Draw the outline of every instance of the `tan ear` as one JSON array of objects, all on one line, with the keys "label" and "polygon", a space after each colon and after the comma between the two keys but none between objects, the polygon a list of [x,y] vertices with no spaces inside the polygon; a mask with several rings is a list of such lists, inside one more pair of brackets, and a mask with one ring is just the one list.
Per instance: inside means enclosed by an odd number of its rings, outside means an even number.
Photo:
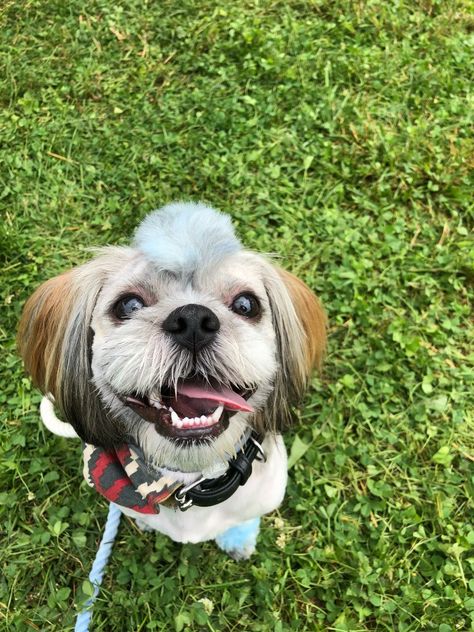
[{"label": "tan ear", "polygon": [[280,431],[291,424],[294,418],[292,406],[299,404],[306,388],[313,368],[321,366],[326,344],[326,316],[318,300],[309,288],[293,274],[281,269],[267,261],[263,260],[265,268],[265,285],[270,305],[277,346],[278,366],[274,381],[273,393],[267,403],[263,421],[263,428]]},{"label": "tan ear", "polygon": [[285,285],[292,301],[293,305],[306,336],[304,348],[304,355],[306,367],[306,374],[309,376],[313,368],[321,369],[326,347],[326,338],[327,320],[326,315],[318,299],[306,284],[294,275],[287,271],[280,268],[276,268]]},{"label": "tan ear", "polygon": [[43,393],[50,392],[56,397],[61,360],[61,349],[64,338],[64,334],[71,311],[73,301],[72,278],[72,270],[51,279],[41,285],[27,301],[20,321],[18,333],[18,347],[27,371],[31,376],[34,383]]}]

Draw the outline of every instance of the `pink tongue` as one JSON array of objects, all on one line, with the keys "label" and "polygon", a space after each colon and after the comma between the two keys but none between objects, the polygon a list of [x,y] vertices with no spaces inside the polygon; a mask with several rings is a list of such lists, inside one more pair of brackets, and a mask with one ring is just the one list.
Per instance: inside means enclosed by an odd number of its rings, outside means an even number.
[{"label": "pink tongue", "polygon": [[236,411],[253,412],[254,409],[248,404],[244,398],[225,386],[220,387],[219,391],[206,384],[199,385],[186,383],[180,383],[177,388],[178,393],[186,397],[194,399],[203,399],[212,401],[222,403],[226,409]]}]

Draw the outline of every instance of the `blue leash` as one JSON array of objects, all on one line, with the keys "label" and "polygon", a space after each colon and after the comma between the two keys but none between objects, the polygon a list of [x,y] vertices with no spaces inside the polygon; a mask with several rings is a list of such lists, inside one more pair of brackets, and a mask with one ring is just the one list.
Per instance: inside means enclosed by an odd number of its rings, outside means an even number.
[{"label": "blue leash", "polygon": [[[118,505],[111,502],[103,535],[89,576],[89,580],[92,584],[94,588],[93,594],[87,601],[77,616],[75,628],[75,632],[88,632],[90,622],[92,618],[93,606],[99,592],[99,588],[102,582],[104,571],[111,553],[112,548],[117,534],[121,516],[121,511]],[[54,411],[54,398],[51,394],[47,394],[42,399],[40,407],[40,416],[45,426],[54,434],[69,438],[78,436],[73,427],[68,423],[62,422],[56,415]]]},{"label": "blue leash", "polygon": [[89,581],[94,585],[94,592],[90,599],[85,603],[83,608],[76,618],[75,632],[88,632],[93,610],[93,605],[99,592],[99,588],[102,582],[104,571],[111,553],[112,548],[117,534],[121,516],[121,509],[115,504],[110,502],[108,515],[102,539],[99,546],[98,550],[89,575]]}]

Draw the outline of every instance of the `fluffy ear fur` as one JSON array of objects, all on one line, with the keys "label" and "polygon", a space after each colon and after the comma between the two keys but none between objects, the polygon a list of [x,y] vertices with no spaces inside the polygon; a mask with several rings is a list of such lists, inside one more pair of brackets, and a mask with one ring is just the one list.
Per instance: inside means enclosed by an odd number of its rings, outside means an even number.
[{"label": "fluffy ear fur", "polygon": [[126,249],[121,249],[123,256],[117,257],[117,248],[110,248],[97,258],[52,279],[41,285],[26,303],[19,326],[18,344],[26,369],[30,374],[36,386],[44,393],[51,393],[54,397],[62,419],[70,423],[83,440],[106,447],[121,443],[123,438],[117,425],[108,419],[107,413],[94,393],[90,363],[90,354],[93,335],[90,325],[97,298],[106,277],[115,271],[118,262],[123,262]]},{"label": "fluffy ear fur", "polygon": [[314,368],[321,369],[323,359],[326,346],[326,332],[327,320],[326,315],[318,299],[306,284],[297,277],[287,271],[278,268],[278,272],[284,283],[288,291],[297,315],[305,335],[305,343],[303,352],[304,360],[305,383],[309,377],[311,372]]},{"label": "fluffy ear fur", "polygon": [[276,332],[280,366],[275,381],[273,394],[270,399],[264,423],[266,427],[281,430],[288,426],[292,420],[291,405],[299,402],[303,395],[313,369],[321,367],[326,345],[326,315],[318,300],[306,284],[289,272],[274,266],[267,278],[266,287],[270,302],[274,326]]}]

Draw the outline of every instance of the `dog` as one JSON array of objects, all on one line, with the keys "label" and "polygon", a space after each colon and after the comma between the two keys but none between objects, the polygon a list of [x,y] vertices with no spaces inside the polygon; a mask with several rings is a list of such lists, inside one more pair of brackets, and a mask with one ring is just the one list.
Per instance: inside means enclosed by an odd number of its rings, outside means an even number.
[{"label": "dog", "polygon": [[180,542],[198,542],[213,539],[235,559],[247,558],[254,552],[260,517],[278,507],[284,496],[287,479],[287,456],[281,434],[293,421],[293,406],[301,400],[313,368],[321,365],[326,343],[326,316],[318,299],[303,282],[262,255],[244,249],[234,231],[229,217],[200,203],[173,203],[149,214],[137,228],[131,247],[109,246],[98,250],[95,258],[42,284],[26,303],[19,326],[19,350],[35,385],[50,399],[43,401],[43,419],[51,418],[53,401],[65,426],[82,439],[84,447],[84,474],[89,484],[120,506],[123,513],[136,519],[140,528],[157,530]]}]

